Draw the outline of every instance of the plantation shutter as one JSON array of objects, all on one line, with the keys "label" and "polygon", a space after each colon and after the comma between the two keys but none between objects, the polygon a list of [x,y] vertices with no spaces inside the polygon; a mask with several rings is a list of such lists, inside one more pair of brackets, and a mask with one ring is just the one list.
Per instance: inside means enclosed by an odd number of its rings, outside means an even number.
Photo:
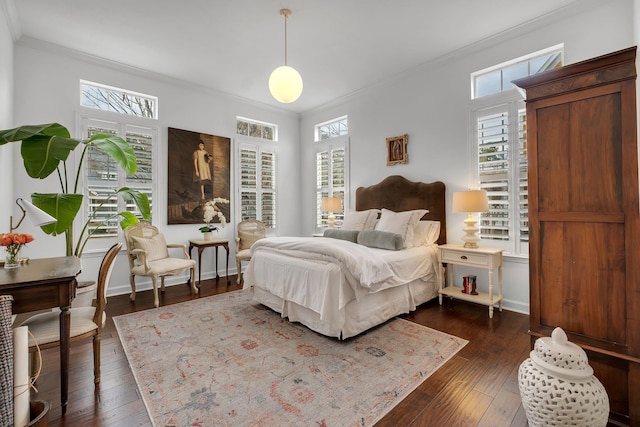
[{"label": "plantation shutter", "polygon": [[[321,150],[316,153],[316,177],[317,185],[316,208],[316,214],[317,218],[316,223],[317,227],[326,227],[327,223],[328,213],[322,211],[321,206],[323,197],[336,197],[342,199],[344,203],[346,180],[346,166],[345,157],[346,151],[344,147],[335,148],[329,147],[325,150]],[[334,213],[336,221],[342,221],[344,217],[343,211]]]},{"label": "plantation shutter", "polygon": [[476,112],[478,167],[478,176],[480,189],[486,190],[489,201],[489,212],[481,213],[480,224],[481,239],[509,242],[511,235],[519,244],[528,242],[528,191],[526,137],[526,115],[522,101],[517,101]]},{"label": "plantation shutter", "polygon": [[275,178],[276,168],[276,152],[256,147],[245,146],[240,148],[240,202],[241,220],[252,219],[257,219],[265,223],[266,228],[276,228],[276,182]]},{"label": "plantation shutter", "polygon": [[89,120],[86,129],[85,135],[89,138],[96,134],[121,135],[132,147],[136,156],[137,168],[135,175],[127,175],[110,156],[91,146],[87,149],[85,163],[87,182],[87,218],[91,218],[88,224],[88,232],[92,238],[103,237],[117,237],[120,219],[116,213],[126,210],[139,217],[140,213],[133,201],[124,204],[121,198],[116,195],[116,190],[122,187],[128,187],[147,194],[151,206],[152,204],[152,153],[153,135],[148,129],[121,124]]}]

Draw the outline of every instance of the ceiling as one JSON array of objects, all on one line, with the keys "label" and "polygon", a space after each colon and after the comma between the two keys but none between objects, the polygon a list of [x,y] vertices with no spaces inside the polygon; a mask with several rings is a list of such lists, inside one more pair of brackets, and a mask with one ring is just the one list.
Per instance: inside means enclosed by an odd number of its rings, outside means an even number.
[{"label": "ceiling", "polygon": [[[14,39],[25,37],[41,40],[123,64],[295,112],[303,112],[382,81],[411,68],[444,56],[474,43],[567,7],[578,0],[306,0],[63,0],[0,0],[5,2]],[[278,14],[281,8],[289,8],[292,12],[287,24],[288,38],[288,64],[299,71],[304,81],[304,90],[300,98],[292,104],[280,104],[271,97],[267,84],[271,71],[284,63],[284,18]]]}]

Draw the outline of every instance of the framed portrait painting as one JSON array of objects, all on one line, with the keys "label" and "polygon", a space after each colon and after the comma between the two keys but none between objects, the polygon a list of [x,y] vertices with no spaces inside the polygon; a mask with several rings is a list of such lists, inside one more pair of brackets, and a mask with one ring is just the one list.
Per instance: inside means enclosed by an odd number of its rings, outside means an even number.
[{"label": "framed portrait painting", "polygon": [[[202,206],[205,202],[220,197],[230,201],[230,172],[231,138],[218,136],[173,128],[168,128],[168,194],[167,198],[168,214],[168,224],[200,224],[204,223]],[[230,204],[216,204],[229,223],[230,219]],[[219,222],[218,218],[214,218],[214,222]]]},{"label": "framed portrait painting", "polygon": [[387,160],[387,165],[404,164],[408,163],[407,145],[408,143],[408,133],[400,136],[386,138]]}]

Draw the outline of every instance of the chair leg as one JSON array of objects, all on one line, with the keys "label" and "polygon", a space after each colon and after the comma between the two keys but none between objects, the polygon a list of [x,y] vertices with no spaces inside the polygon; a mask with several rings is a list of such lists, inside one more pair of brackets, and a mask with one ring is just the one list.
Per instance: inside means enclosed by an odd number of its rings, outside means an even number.
[{"label": "chair leg", "polygon": [[164,293],[165,291],[165,278],[163,275],[161,278],[161,292]]},{"label": "chair leg", "polygon": [[99,385],[100,381],[100,373],[101,375],[100,366],[100,344],[101,342],[100,335],[95,335],[93,338],[93,347],[94,369],[94,383]]},{"label": "chair leg", "polygon": [[130,276],[130,282],[131,290],[130,301],[135,301],[136,292],[135,277],[132,273]]},{"label": "chair leg", "polygon": [[195,265],[190,268],[190,277],[191,289],[194,294],[198,294],[199,290],[195,282]]},{"label": "chair leg", "polygon": [[242,280],[241,263],[241,261],[237,259],[236,258],[237,270],[237,284],[241,284]]},{"label": "chair leg", "polygon": [[[154,293],[154,306],[157,307],[159,306],[158,289],[157,280],[157,276],[153,275],[152,278],[153,287]],[[164,280],[163,278],[162,281]]]},{"label": "chair leg", "polygon": [[33,350],[30,354],[30,378],[35,378],[35,377],[37,373],[37,364],[38,360],[37,351]]}]

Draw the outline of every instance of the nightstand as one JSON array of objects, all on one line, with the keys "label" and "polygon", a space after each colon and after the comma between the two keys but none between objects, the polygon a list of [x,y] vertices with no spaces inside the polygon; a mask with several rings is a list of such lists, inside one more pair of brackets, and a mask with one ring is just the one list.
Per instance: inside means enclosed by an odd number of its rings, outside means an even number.
[{"label": "nightstand", "polygon": [[[493,317],[494,304],[498,304],[499,311],[502,311],[502,279],[503,249],[499,248],[481,247],[473,249],[467,248],[460,244],[446,244],[438,246],[440,254],[441,262],[448,264],[447,272],[449,286],[444,287],[444,278],[440,279],[439,300],[440,305],[442,305],[444,295],[454,298],[486,305],[489,307],[489,318]],[[461,287],[453,286],[453,265],[459,265],[489,270],[488,271],[489,284],[488,293],[478,292],[478,295],[464,294]],[[494,269],[498,269],[498,293],[494,296],[494,290],[493,275]]]}]

